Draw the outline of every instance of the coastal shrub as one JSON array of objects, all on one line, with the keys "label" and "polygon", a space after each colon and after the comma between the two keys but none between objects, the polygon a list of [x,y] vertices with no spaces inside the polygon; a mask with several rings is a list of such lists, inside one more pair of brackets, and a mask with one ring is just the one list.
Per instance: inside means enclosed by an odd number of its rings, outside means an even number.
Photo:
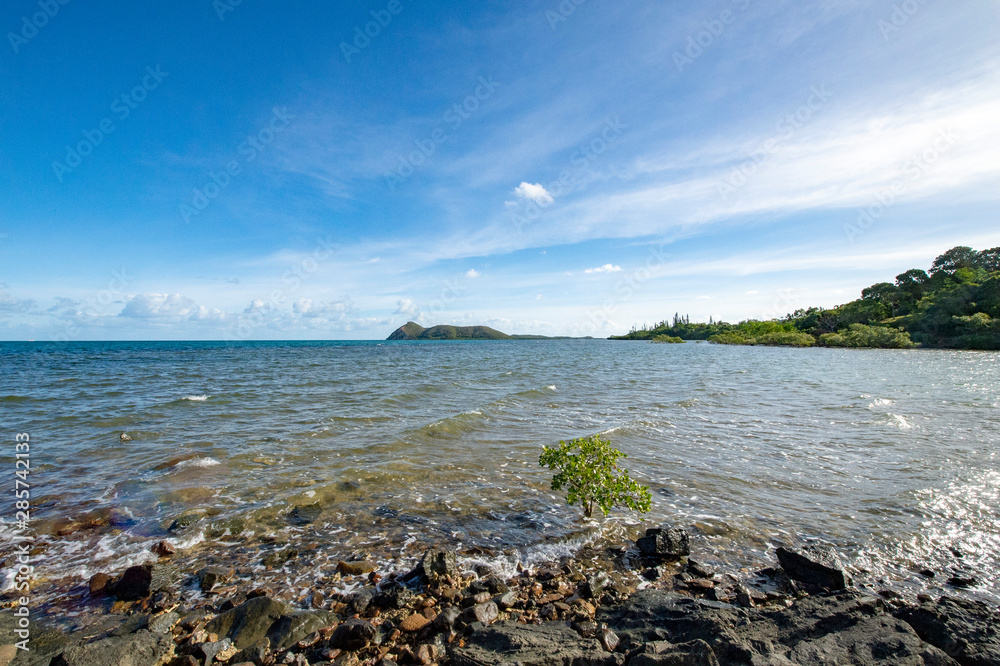
[{"label": "coastal shrub", "polygon": [[761,345],[778,346],[809,347],[816,344],[816,340],[811,334],[800,332],[774,332],[756,338],[756,343]]},{"label": "coastal shrub", "polygon": [[617,505],[644,513],[649,511],[651,506],[651,495],[648,488],[631,479],[628,472],[618,466],[618,461],[628,455],[612,447],[610,442],[598,435],[561,442],[558,448],[544,447],[539,460],[539,465],[557,472],[551,482],[552,490],[557,491],[567,488],[567,501],[569,505],[580,504],[587,518],[591,518],[595,507],[599,507],[606,516]]},{"label": "coastal shrub", "polygon": [[732,345],[756,345],[756,340],[748,335],[735,331],[720,333],[709,338],[709,343]]},{"label": "coastal shrub", "polygon": [[915,346],[909,334],[902,329],[897,328],[852,324],[847,331],[822,335],[819,340],[822,345],[830,347],[871,348],[887,348],[902,349],[911,348]]},{"label": "coastal shrub", "polygon": [[681,338],[676,336],[662,335],[657,335],[652,338],[652,342],[657,343],[679,344],[683,344],[684,340]]}]

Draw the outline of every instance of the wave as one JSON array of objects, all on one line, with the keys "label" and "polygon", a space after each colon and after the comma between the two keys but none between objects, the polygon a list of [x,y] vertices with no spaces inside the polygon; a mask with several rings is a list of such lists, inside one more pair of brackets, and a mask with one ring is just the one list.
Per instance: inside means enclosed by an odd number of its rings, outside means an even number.
[{"label": "wave", "polygon": [[223,464],[219,461],[210,457],[192,457],[177,463],[172,467],[175,469],[181,469],[190,467],[197,468],[207,468],[217,466]]},{"label": "wave", "polygon": [[207,401],[210,396],[208,395],[192,395],[190,396],[186,396],[180,400],[188,401],[197,402],[202,402]]}]

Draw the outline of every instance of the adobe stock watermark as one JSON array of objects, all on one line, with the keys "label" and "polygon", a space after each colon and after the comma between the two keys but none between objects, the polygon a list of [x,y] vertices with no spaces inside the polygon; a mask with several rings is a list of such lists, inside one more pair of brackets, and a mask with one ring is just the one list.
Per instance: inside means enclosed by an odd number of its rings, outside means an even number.
[{"label": "adobe stock watermark", "polygon": [[939,131],[929,147],[909,159],[903,166],[904,177],[896,179],[887,187],[876,194],[876,201],[866,207],[859,209],[856,221],[843,225],[849,243],[853,244],[862,236],[895,205],[899,197],[905,193],[910,186],[919,181],[930,171],[935,163],[954,146],[958,139],[958,133],[955,128],[951,127]]},{"label": "adobe stock watermark", "polygon": [[543,210],[553,204],[555,199],[580,185],[584,180],[590,166],[618,143],[629,127],[622,122],[620,116],[605,119],[603,127],[587,141],[574,150],[569,159],[570,168],[563,169],[555,180],[546,183],[543,187],[549,198],[534,198],[513,202],[514,206],[509,206],[511,221],[519,233],[527,225],[536,221],[541,217]]},{"label": "adobe stock watermark", "polygon": [[[74,145],[66,145],[66,154],[63,160],[52,161],[52,167],[58,182],[62,183],[65,177],[81,165],[85,159],[118,128],[112,115],[99,120],[93,129],[82,130],[83,138]],[[124,122],[152,91],[156,90],[170,74],[162,70],[160,65],[145,67],[145,73],[138,85],[114,98],[110,105],[111,114],[120,122]]]},{"label": "adobe stock watermark", "polygon": [[246,140],[240,143],[237,149],[238,158],[228,161],[220,171],[209,171],[209,180],[201,187],[195,188],[191,200],[179,203],[179,211],[184,222],[188,223],[202,212],[232,184],[233,178],[243,173],[243,165],[253,162],[275,139],[277,135],[285,131],[296,116],[283,107],[275,107],[267,124],[255,133],[247,135]]},{"label": "adobe stock watermark", "polygon": [[29,43],[60,11],[63,6],[69,4],[70,0],[40,0],[37,4],[40,10],[28,16],[22,16],[20,30],[16,33],[12,31],[7,34],[8,40],[15,54],[18,54],[21,48]]},{"label": "adobe stock watermark", "polygon": [[603,327],[613,326],[612,316],[616,313],[622,303],[629,300],[642,290],[658,269],[666,264],[670,256],[665,251],[666,245],[661,245],[650,248],[650,254],[645,263],[617,282],[614,288],[615,296],[604,300],[601,305],[589,309],[586,315],[587,320],[579,329],[583,334],[594,335]]},{"label": "adobe stock watermark", "polygon": [[569,17],[573,15],[578,7],[584,4],[587,0],[561,0],[554,9],[546,10],[545,17],[550,25],[552,31],[556,31],[560,23],[565,22]]},{"label": "adobe stock watermark", "polygon": [[912,17],[918,13],[927,0],[905,0],[902,3],[893,5],[893,10],[888,20],[884,19],[879,19],[877,25],[883,37],[884,41],[888,41],[893,34],[898,32],[907,25]]},{"label": "adobe stock watermark", "polygon": [[832,97],[832,93],[827,89],[826,84],[811,87],[809,97],[795,112],[786,114],[776,125],[776,134],[766,140],[750,154],[749,158],[733,169],[728,178],[717,185],[717,190],[721,199],[725,202],[747,184],[751,178],[772,158],[779,153],[783,143],[791,139],[797,132],[808,124],[814,116]]},{"label": "adobe stock watermark", "polygon": [[456,132],[481,108],[482,104],[490,99],[501,84],[492,79],[480,76],[475,90],[459,102],[455,103],[444,112],[439,125],[426,137],[414,141],[415,149],[406,155],[401,155],[395,169],[384,174],[386,183],[392,193],[433,156],[440,145],[444,143]]},{"label": "adobe stock watermark", "polygon": [[236,8],[242,4],[243,0],[213,0],[212,6],[221,22],[224,22],[227,14],[233,12]]},{"label": "adobe stock watermark", "polygon": [[352,58],[359,54],[371,44],[373,39],[379,37],[382,33],[405,8],[402,0],[390,0],[383,10],[371,10],[370,14],[373,20],[366,22],[363,26],[359,25],[355,26],[351,42],[344,41],[340,42],[340,48],[347,63],[351,63]]},{"label": "adobe stock watermark", "polygon": [[679,73],[684,73],[685,69],[691,65],[713,46],[718,39],[726,32],[727,28],[735,23],[739,12],[743,12],[751,6],[751,0],[730,0],[737,10],[727,9],[723,10],[717,17],[703,22],[703,29],[693,34],[689,35],[684,50],[673,52],[673,59]]},{"label": "adobe stock watermark", "polygon": [[292,265],[281,276],[281,286],[272,290],[266,301],[260,298],[260,307],[248,308],[229,329],[223,338],[227,341],[244,341],[250,339],[254,332],[266,324],[268,314],[277,310],[288,301],[295,292],[321,268],[334,254],[336,247],[334,240],[331,236],[316,239],[316,244],[309,254]]}]

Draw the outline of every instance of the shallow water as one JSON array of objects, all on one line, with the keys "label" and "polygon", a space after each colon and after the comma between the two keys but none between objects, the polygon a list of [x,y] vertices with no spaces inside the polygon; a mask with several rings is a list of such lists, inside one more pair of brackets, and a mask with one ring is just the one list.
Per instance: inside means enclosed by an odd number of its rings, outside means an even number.
[{"label": "shallow water", "polygon": [[[588,526],[548,488],[549,472],[536,465],[542,444],[602,432],[629,455],[627,468],[653,491],[653,509],[645,525],[667,523],[692,528],[700,558],[736,570],[773,560],[773,546],[821,540],[839,547],[862,581],[909,591],[942,585],[951,572],[972,571],[983,583],[971,593],[1000,601],[1000,353],[753,348],[598,341],[493,341],[409,343],[0,343],[0,426],[8,442],[20,431],[31,435],[33,525],[40,545],[36,566],[55,591],[78,583],[95,570],[112,570],[148,557],[148,545],[167,536],[214,557],[263,537],[319,544],[324,555],[313,567],[359,552],[389,560],[410,557],[432,542],[524,559],[578,545]],[[636,517],[614,513],[606,527],[614,535],[637,530]],[[288,514],[293,506],[318,504],[319,517],[308,524]],[[913,572],[926,567],[942,572],[930,582]],[[10,528],[5,524],[0,543],[10,553]]]}]

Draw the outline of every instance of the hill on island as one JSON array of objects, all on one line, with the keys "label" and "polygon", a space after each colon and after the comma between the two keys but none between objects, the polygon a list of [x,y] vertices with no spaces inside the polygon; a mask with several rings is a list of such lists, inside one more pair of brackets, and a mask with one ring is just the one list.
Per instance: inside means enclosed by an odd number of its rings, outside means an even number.
[{"label": "hill on island", "polygon": [[389,336],[386,340],[502,340],[511,339],[511,336],[486,326],[465,326],[439,325],[428,328],[423,327],[411,321],[400,327]]}]

